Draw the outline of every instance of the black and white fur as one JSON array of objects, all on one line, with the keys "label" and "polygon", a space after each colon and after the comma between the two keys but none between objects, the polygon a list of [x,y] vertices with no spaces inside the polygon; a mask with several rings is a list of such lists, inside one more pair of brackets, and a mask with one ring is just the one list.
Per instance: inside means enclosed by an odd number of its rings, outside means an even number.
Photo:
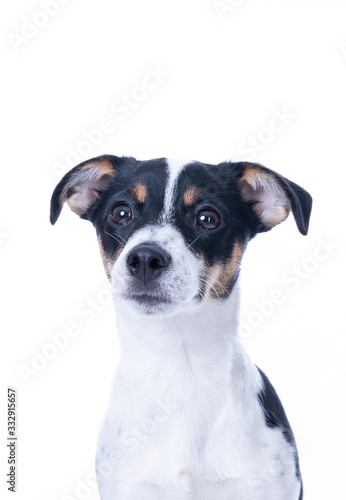
[{"label": "black and white fur", "polygon": [[237,335],[239,304],[238,280],[240,261],[247,244],[256,234],[270,229],[285,219],[291,210],[302,235],[307,233],[312,202],[309,194],[291,181],[258,164],[225,162],[217,165],[162,159],[139,161],[133,158],[105,155],[80,164],[65,175],[54,191],[51,204],[51,223],[55,223],[66,200],[72,210],[95,226],[106,272],[111,282],[121,345],[121,355],[113,383],[109,405],[99,435],[96,464],[101,500],[301,500],[303,496],[297,451],[293,434],[278,396],[266,376],[251,361]]}]

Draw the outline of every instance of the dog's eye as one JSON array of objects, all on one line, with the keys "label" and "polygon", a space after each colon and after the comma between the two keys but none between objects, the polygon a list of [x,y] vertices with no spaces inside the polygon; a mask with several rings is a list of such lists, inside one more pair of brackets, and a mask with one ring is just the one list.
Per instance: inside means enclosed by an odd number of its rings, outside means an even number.
[{"label": "dog's eye", "polygon": [[196,224],[204,229],[205,229],[209,230],[214,229],[219,226],[220,222],[220,219],[218,214],[214,211],[210,209],[204,209],[199,212],[198,213],[196,219]]},{"label": "dog's eye", "polygon": [[112,218],[115,223],[121,225],[126,224],[132,220],[133,216],[132,210],[128,205],[124,204],[120,204],[113,208],[113,209],[111,213]]}]

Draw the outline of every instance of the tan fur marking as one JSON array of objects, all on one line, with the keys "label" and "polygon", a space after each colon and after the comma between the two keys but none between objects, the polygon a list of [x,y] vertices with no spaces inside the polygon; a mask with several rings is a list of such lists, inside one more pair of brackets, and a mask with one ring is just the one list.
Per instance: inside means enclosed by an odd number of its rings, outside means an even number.
[{"label": "tan fur marking", "polygon": [[112,263],[107,257],[104,250],[101,239],[100,235],[97,236],[97,237],[100,249],[101,256],[106,273],[109,280],[111,280],[111,277]]},{"label": "tan fur marking", "polygon": [[207,288],[211,298],[227,297],[228,293],[228,287],[239,266],[243,252],[244,247],[237,241],[236,241],[230,258],[225,262],[219,263],[212,266],[206,270],[206,275],[208,276],[209,290]]},{"label": "tan fur marking", "polygon": [[212,298],[216,298],[220,296],[220,290],[222,296],[224,291],[220,283],[219,279],[222,273],[222,264],[214,264],[214,265],[206,269],[205,273],[208,284],[206,288],[206,296],[210,296]]},{"label": "tan fur marking", "polygon": [[147,186],[143,184],[139,183],[137,184],[131,188],[131,195],[141,203],[144,203],[147,197]]},{"label": "tan fur marking", "polygon": [[123,249],[123,247],[120,247],[116,253],[114,257],[114,262],[118,259]]},{"label": "tan fur marking", "polygon": [[246,168],[242,176],[239,181],[240,182],[246,182],[251,185],[252,189],[256,189],[256,179],[259,174],[260,174],[260,170],[257,168],[253,167],[249,167],[247,168]]},{"label": "tan fur marking", "polygon": [[109,280],[111,280],[111,274],[112,268],[115,262],[119,257],[124,247],[120,247],[115,254],[113,259],[110,259],[107,257],[103,247],[100,235],[97,236],[97,237],[100,249],[101,256],[106,273]]},{"label": "tan fur marking", "polygon": [[191,187],[185,192],[184,197],[184,202],[186,206],[190,206],[194,204],[198,199],[199,195],[200,197],[200,192],[197,187]]},{"label": "tan fur marking", "polygon": [[95,164],[96,165],[102,168],[98,177],[105,175],[109,175],[114,176],[115,172],[116,172],[112,164],[109,160],[105,159],[103,160],[94,162]]},{"label": "tan fur marking", "polygon": [[237,241],[236,240],[233,250],[230,263],[230,267],[232,275],[233,276],[239,267],[244,250],[244,245]]}]

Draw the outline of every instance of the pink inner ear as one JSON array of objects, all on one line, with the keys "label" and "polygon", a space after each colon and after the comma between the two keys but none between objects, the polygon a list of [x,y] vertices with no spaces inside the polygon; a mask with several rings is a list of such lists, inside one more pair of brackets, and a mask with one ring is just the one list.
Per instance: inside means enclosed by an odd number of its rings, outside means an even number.
[{"label": "pink inner ear", "polygon": [[72,191],[72,194],[67,198],[67,202],[72,210],[79,215],[84,215],[91,206],[97,199],[99,196],[101,191],[105,190],[114,176],[110,174],[110,168],[104,168],[96,164],[97,165],[91,165],[77,173],[75,177],[71,179],[70,183],[66,186],[65,191],[67,196],[68,189]]},{"label": "pink inner ear", "polygon": [[264,225],[270,228],[280,223],[286,219],[290,210],[290,203],[284,191],[274,177],[256,170],[252,170],[244,175],[240,185],[241,191],[243,196],[246,201],[254,201],[254,210],[261,221]]}]

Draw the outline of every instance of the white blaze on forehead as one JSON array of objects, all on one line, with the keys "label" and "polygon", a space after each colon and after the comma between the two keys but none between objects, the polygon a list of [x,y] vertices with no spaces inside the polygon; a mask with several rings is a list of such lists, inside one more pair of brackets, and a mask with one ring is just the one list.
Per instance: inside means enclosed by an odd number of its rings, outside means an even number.
[{"label": "white blaze on forehead", "polygon": [[165,193],[164,204],[163,212],[161,218],[163,221],[167,221],[171,215],[174,203],[174,192],[177,181],[179,175],[183,169],[187,164],[194,163],[190,160],[171,160],[167,159],[168,171],[169,175]]}]

